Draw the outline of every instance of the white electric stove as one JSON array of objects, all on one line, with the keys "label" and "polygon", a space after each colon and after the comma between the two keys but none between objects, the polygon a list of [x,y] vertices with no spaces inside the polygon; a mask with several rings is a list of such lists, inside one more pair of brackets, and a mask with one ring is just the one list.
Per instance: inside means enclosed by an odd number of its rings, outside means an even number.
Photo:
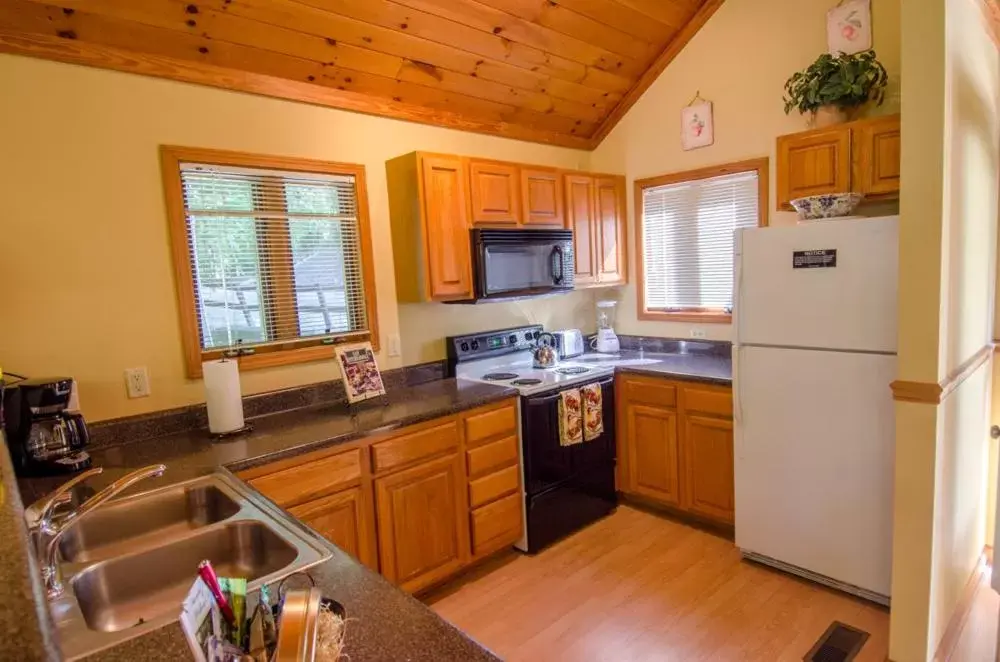
[{"label": "white electric stove", "polygon": [[595,379],[614,373],[614,366],[600,365],[596,366],[570,360],[561,361],[555,368],[539,369],[533,367],[533,352],[529,350],[521,350],[510,354],[458,363],[455,368],[454,377],[509,386],[517,389],[521,395],[525,396],[591,382]]}]

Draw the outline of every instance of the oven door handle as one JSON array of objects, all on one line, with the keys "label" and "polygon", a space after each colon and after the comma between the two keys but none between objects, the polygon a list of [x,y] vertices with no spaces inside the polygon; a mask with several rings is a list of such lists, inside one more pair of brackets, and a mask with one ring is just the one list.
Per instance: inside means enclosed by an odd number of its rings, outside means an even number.
[{"label": "oven door handle", "polygon": [[552,279],[555,285],[562,285],[565,276],[563,263],[564,261],[564,252],[561,246],[557,245],[552,248],[550,255],[550,267]]}]

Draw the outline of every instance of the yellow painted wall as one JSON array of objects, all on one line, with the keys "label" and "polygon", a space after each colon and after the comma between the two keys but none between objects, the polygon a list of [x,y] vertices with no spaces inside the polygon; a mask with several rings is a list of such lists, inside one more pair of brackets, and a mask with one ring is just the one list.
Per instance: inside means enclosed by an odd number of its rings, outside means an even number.
[{"label": "yellow painted wall", "polygon": [[[0,216],[0,364],[7,370],[35,375],[68,374],[80,380],[83,412],[93,421],[204,401],[202,383],[185,379],[157,148],[163,143],[360,163],[366,166],[375,251],[379,325],[383,340],[392,332],[402,335],[403,358],[378,357],[383,368],[444,357],[443,337],[449,333],[498,328],[533,320],[557,326],[594,326],[589,292],[523,303],[455,307],[438,304],[398,306],[396,302],[384,161],[414,150],[432,150],[574,168],[586,165],[584,152],[419,125],[193,85],[7,55],[0,56],[0,196],[5,211]],[[244,373],[243,390],[248,394],[337,378],[333,361]],[[150,398],[130,400],[125,397],[124,368],[148,365],[153,393]]]},{"label": "yellow painted wall", "polygon": [[[590,160],[591,169],[626,173],[629,189],[629,219],[634,219],[632,183],[635,179],[761,156],[771,157],[771,224],[794,223],[795,214],[774,211],[774,157],[776,136],[806,129],[806,119],[797,114],[785,115],[782,102],[783,86],[789,75],[808,66],[826,47],[825,14],[836,2],[829,0],[727,0],[593,153]],[[899,0],[872,0],[875,50],[890,74],[890,91],[885,105],[876,112],[892,113],[899,110],[900,52]],[[714,103],[715,145],[686,152],[680,148],[680,111],[697,93]],[[695,325],[679,323],[641,322],[637,319],[636,289],[632,285],[614,290],[619,302],[618,328],[627,333],[685,338]],[[701,325],[709,338],[731,339],[731,327],[727,324]],[[895,214],[896,205],[882,205],[870,214]],[[630,227],[630,247],[634,247],[634,222]]]},{"label": "yellow painted wall", "polygon": [[[1000,163],[1000,61],[975,0],[937,0],[902,7],[903,123],[899,317],[899,375],[904,379],[932,382],[950,378],[992,338]],[[938,406],[897,403],[895,526],[890,658],[898,662],[922,662],[933,657],[987,538],[987,520],[996,505],[990,503],[991,444],[988,438],[991,371],[987,363],[970,376]]]}]

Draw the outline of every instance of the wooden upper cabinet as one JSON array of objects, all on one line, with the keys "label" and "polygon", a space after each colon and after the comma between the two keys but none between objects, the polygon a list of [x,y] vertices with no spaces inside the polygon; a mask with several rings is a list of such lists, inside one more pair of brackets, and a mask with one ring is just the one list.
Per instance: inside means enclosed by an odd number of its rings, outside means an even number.
[{"label": "wooden upper cabinet", "polygon": [[429,276],[428,282],[430,298],[440,300],[469,298],[473,295],[466,178],[466,170],[462,159],[457,157],[435,157],[422,158],[422,180],[424,195],[424,212],[426,223],[426,247]]},{"label": "wooden upper cabinet", "polygon": [[789,203],[793,199],[826,193],[851,191],[851,134],[849,128],[835,127],[830,129],[779,137],[777,147],[778,191],[779,208],[792,209]]},{"label": "wooden upper cabinet", "polygon": [[465,500],[463,461],[460,455],[452,454],[375,480],[376,507],[381,571],[385,577],[407,591],[416,592],[449,576],[462,567],[470,555],[469,523]]},{"label": "wooden upper cabinet", "polygon": [[734,478],[733,425],[732,420],[689,414],[684,419],[684,430],[681,454],[684,466],[684,489],[685,507],[693,513],[725,523],[734,523]]},{"label": "wooden upper cabinet", "polygon": [[664,408],[630,403],[625,406],[625,418],[624,425],[628,472],[626,480],[626,491],[651,498],[669,505],[679,506],[681,502],[677,412]]},{"label": "wooden upper cabinet", "polygon": [[855,190],[865,193],[867,197],[891,196],[899,193],[900,184],[900,165],[901,143],[900,120],[899,116],[889,116],[860,123],[853,131],[853,146],[855,157]]},{"label": "wooden upper cabinet", "polygon": [[900,115],[892,115],[843,124],[832,127],[783,136],[777,138],[777,209],[791,210],[790,200],[815,195],[853,191],[863,193],[870,198],[889,198],[898,196],[900,181]]},{"label": "wooden upper cabinet", "polygon": [[597,262],[596,258],[597,248],[595,228],[596,216],[593,177],[581,175],[566,175],[565,181],[566,193],[566,227],[574,232],[573,242],[575,269],[574,276],[576,286],[593,284],[597,282]]},{"label": "wooden upper cabinet", "polygon": [[486,225],[517,225],[520,221],[520,177],[519,168],[515,165],[483,161],[471,160],[469,164],[469,172],[471,195],[472,223]]},{"label": "wooden upper cabinet", "polygon": [[354,488],[330,496],[317,499],[289,509],[289,513],[347,553],[356,558],[373,570],[378,570],[378,560],[376,548],[374,525],[374,515],[371,511],[371,502],[362,488]]},{"label": "wooden upper cabinet", "polygon": [[522,213],[521,220],[522,224],[532,226],[542,226],[563,227],[565,219],[564,214],[564,199],[562,181],[563,177],[558,171],[526,168],[520,168],[521,180]]},{"label": "wooden upper cabinet", "polygon": [[596,198],[596,221],[595,226],[597,242],[597,271],[599,284],[608,285],[626,282],[625,239],[624,184],[621,178],[601,178],[596,180],[595,192]]}]

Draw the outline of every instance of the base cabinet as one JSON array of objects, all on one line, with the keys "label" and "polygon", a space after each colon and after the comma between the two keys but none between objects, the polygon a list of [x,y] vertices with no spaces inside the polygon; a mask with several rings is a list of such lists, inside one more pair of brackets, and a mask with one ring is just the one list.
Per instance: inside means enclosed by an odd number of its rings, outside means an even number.
[{"label": "base cabinet", "polygon": [[349,554],[374,570],[378,570],[378,563],[372,517],[370,513],[370,505],[362,488],[353,488],[336,494],[311,501],[288,509],[289,513]]},{"label": "base cabinet", "polygon": [[461,496],[462,468],[460,455],[453,454],[377,480],[375,484],[378,536],[381,543],[380,566],[385,577],[409,592],[418,591],[452,574],[462,566],[468,556],[468,535],[464,529],[465,509]]},{"label": "base cabinet", "polygon": [[516,401],[508,399],[455,415],[447,416],[343,445],[322,450],[239,472],[239,477],[329,541],[409,592],[418,592],[452,577],[471,563],[514,544],[522,535],[522,500]]},{"label": "base cabinet", "polygon": [[618,429],[619,456],[624,461],[619,476],[619,488],[624,494],[722,525],[732,525],[734,518],[734,468],[731,388],[689,383],[654,377],[624,374],[617,377],[616,390],[620,422]]},{"label": "base cabinet", "polygon": [[696,514],[725,523],[733,523],[734,507],[734,480],[733,425],[731,420],[689,414],[685,419],[682,455],[684,459],[683,481],[686,490],[684,502],[688,510]]},{"label": "base cabinet", "polygon": [[625,408],[624,425],[627,437],[625,445],[628,455],[628,490],[633,493],[649,497],[670,505],[679,506],[681,502],[677,418],[676,411],[650,405],[630,403]]}]

